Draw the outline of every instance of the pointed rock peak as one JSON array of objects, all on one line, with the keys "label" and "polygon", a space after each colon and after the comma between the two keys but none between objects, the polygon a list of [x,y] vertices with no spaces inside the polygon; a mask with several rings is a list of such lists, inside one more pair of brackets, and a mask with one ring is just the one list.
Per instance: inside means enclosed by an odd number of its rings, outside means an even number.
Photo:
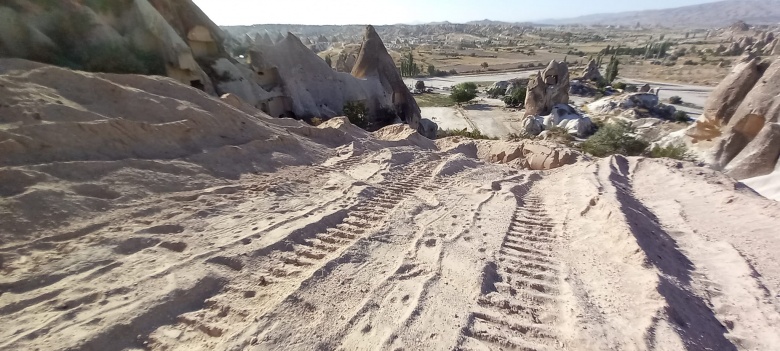
[{"label": "pointed rock peak", "polygon": [[364,38],[366,39],[373,38],[380,39],[378,34],[375,29],[372,25],[367,25],[365,31]]},{"label": "pointed rock peak", "polygon": [[555,60],[551,60],[545,70],[546,71],[558,70],[560,66],[560,64],[559,62]]}]

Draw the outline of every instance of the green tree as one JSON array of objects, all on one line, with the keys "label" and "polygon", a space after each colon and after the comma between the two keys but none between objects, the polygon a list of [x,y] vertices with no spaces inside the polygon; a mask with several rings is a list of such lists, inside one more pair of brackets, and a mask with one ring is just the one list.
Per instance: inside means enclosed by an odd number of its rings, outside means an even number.
[{"label": "green tree", "polygon": [[326,63],[329,67],[332,67],[332,61],[331,54],[327,54],[324,59]]},{"label": "green tree", "polygon": [[437,73],[437,71],[434,65],[430,64],[427,68],[427,73],[428,71],[429,76],[435,76]]},{"label": "green tree", "polygon": [[452,100],[459,104],[469,101],[477,97],[477,84],[470,82],[464,82],[466,83],[461,83],[452,88],[451,94],[450,96]]},{"label": "green tree", "polygon": [[487,69],[489,66],[490,65],[486,62],[483,62],[481,65],[481,66],[483,69]]},{"label": "green tree", "polygon": [[367,110],[365,106],[362,102],[356,101],[346,103],[343,107],[343,113],[353,125],[357,126],[364,129],[368,127]]},{"label": "green tree", "polygon": [[605,78],[607,82],[611,83],[612,82],[617,78],[619,71],[619,60],[616,56],[612,56],[611,60],[607,67],[606,72]]}]

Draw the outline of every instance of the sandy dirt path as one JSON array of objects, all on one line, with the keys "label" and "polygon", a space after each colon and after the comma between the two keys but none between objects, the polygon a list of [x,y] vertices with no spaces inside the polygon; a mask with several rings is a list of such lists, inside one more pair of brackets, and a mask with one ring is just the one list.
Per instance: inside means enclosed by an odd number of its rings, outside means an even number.
[{"label": "sandy dirt path", "polygon": [[[315,167],[292,167],[227,186],[152,199],[106,224],[89,227],[80,233],[2,247],[0,252],[24,250],[51,260],[33,272],[17,272],[3,279],[0,307],[3,328],[1,349],[67,349],[90,350],[145,348],[155,350],[424,350],[769,350],[780,343],[775,332],[780,323],[778,268],[768,247],[778,247],[773,224],[780,216],[778,206],[747,192],[735,192],[726,178],[687,164],[675,172],[673,165],[616,157],[545,172],[523,171],[501,165],[479,165],[456,153],[442,153],[405,147],[341,156]],[[750,221],[751,241],[738,235],[725,224],[743,201],[761,208]],[[685,183],[690,192],[660,195],[647,182],[663,170],[672,181]],[[713,214],[689,212],[698,197],[714,191],[729,195]],[[142,209],[157,203],[156,211]],[[664,203],[679,200],[677,207]]]}]

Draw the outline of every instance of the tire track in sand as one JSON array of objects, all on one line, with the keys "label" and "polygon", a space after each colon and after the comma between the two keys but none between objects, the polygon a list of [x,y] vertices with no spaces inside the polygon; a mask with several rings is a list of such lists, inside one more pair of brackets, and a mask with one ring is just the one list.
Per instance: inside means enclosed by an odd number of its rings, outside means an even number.
[{"label": "tire track in sand", "polygon": [[458,343],[457,350],[488,349],[535,351],[558,349],[562,346],[557,335],[556,326],[558,307],[560,261],[555,258],[554,251],[557,239],[554,230],[539,198],[532,194],[528,194],[516,200],[523,205],[517,208],[498,254],[496,262],[489,262],[485,267],[481,294]]},{"label": "tire track in sand", "polygon": [[[379,225],[391,210],[425,185],[436,165],[435,155],[402,167],[391,168],[383,180],[372,186],[373,196],[350,208],[336,213],[330,218],[308,226],[290,235],[284,240],[270,246],[255,250],[248,249],[243,253],[221,256],[209,263],[226,266],[245,278],[237,281],[246,283],[227,287],[221,295],[211,300],[207,309],[179,317],[180,324],[163,327],[168,330],[177,329],[184,333],[208,330],[206,334],[212,343],[221,344],[225,342],[245,344],[249,342],[245,335],[252,334],[252,323],[246,321],[259,320],[289,298],[308,280],[315,276],[327,274],[331,264],[350,257],[343,257],[344,252]],[[174,340],[153,337],[153,343],[157,346],[176,344]],[[202,339],[205,335],[201,334],[194,339]],[[252,304],[251,309],[247,307],[247,303]]]}]

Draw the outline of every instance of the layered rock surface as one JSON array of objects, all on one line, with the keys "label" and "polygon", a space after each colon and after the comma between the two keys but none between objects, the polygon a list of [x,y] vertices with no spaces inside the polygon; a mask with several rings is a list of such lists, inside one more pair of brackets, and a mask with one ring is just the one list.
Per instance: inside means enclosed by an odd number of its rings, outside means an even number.
[{"label": "layered rock surface", "polygon": [[525,116],[537,116],[546,115],[552,112],[553,106],[560,104],[569,104],[569,98],[570,80],[567,64],[553,60],[549,64],[543,71],[539,71],[534,79],[531,79],[528,84],[525,105]]},{"label": "layered rock surface", "polygon": [[0,5],[0,16],[6,21],[0,21],[0,55],[25,58],[46,62],[55,62],[93,71],[166,75],[178,81],[217,96],[229,94],[275,117],[328,118],[343,114],[343,106],[349,102],[365,104],[375,128],[397,122],[405,122],[415,129],[419,127],[420,111],[396,70],[393,62],[373,27],[367,28],[361,51],[353,60],[345,57],[342,67],[357,68],[354,75],[325,72],[319,58],[294,36],[278,37],[274,45],[268,33],[248,41],[262,50],[252,52],[253,68],[239,63],[225,51],[226,35],[190,0],[122,0],[99,5],[94,2],[55,2],[40,4],[30,0],[11,0],[6,6]]},{"label": "layered rock surface", "polygon": [[415,130],[420,126],[420,110],[397,70],[393,61],[373,27],[369,25],[366,29],[364,40],[351,74],[333,71],[325,62],[309,49],[294,35],[288,34],[286,38],[272,46],[259,46],[250,51],[250,65],[261,81],[261,87],[279,95],[261,103],[261,109],[274,116],[290,114],[297,117],[332,117],[342,115],[345,105],[352,103],[364,105],[368,109],[370,121],[380,126],[389,124],[397,119],[406,123]]},{"label": "layered rock surface", "polygon": [[694,140],[715,139],[716,144],[712,151],[711,161],[714,167],[725,170],[728,174],[740,179],[744,179],[768,174],[775,168],[780,156],[780,136],[777,129],[780,116],[780,60],[762,62],[757,58],[745,56],[729,75],[718,86],[709,99],[704,113],[688,133]]}]

